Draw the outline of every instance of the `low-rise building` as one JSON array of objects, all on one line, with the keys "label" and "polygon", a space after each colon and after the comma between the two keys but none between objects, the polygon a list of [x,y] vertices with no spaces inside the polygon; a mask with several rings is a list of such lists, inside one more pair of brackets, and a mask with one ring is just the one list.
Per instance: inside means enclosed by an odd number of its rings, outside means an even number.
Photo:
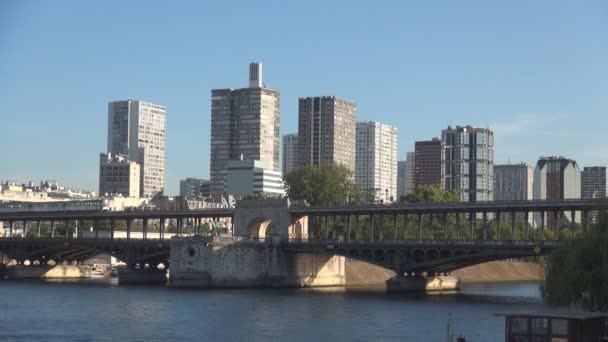
[{"label": "low-rise building", "polygon": [[210,187],[211,183],[209,180],[194,178],[187,178],[184,180],[180,180],[180,196],[183,196],[187,198],[193,198],[206,197],[210,196]]},{"label": "low-rise building", "polygon": [[281,197],[285,194],[284,186],[282,176],[280,172],[269,170],[265,162],[254,160],[234,160],[228,162],[224,175],[224,193],[238,197],[243,197],[249,195],[265,195]]},{"label": "low-rise building", "polygon": [[101,196],[108,195],[116,195],[120,194],[124,197],[138,198],[140,193],[140,165],[136,162],[128,160],[126,156],[120,155],[114,155],[111,153],[100,153],[100,160],[99,187],[99,192]]}]

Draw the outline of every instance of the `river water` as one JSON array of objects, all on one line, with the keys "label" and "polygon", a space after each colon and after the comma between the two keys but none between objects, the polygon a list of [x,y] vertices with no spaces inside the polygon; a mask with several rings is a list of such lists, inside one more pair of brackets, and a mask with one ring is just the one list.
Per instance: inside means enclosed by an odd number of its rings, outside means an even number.
[{"label": "river water", "polygon": [[353,289],[333,288],[329,289],[189,290],[148,286],[118,286],[115,280],[75,282],[7,281],[0,281],[0,341],[287,341],[432,341],[445,341],[448,315],[452,316],[455,334],[462,334],[469,341],[504,341],[504,318],[495,313],[538,310],[542,307],[537,283],[486,283],[464,285],[460,293],[436,295],[406,294],[386,294],[382,288]]}]

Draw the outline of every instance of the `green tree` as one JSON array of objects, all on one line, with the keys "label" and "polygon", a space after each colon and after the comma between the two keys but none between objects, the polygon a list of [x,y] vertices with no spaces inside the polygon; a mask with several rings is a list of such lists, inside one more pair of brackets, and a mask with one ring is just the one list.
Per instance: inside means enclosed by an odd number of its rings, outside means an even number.
[{"label": "green tree", "polygon": [[289,198],[296,200],[305,200],[311,205],[341,205],[353,203],[359,203],[361,200],[361,195],[358,187],[354,181],[353,173],[343,165],[329,164],[318,166],[307,166],[295,169],[288,173],[284,177]]},{"label": "green tree", "polygon": [[461,200],[457,192],[453,190],[444,191],[439,185],[424,185],[416,187],[413,193],[401,197],[400,202],[421,203],[453,202],[457,202]]},{"label": "green tree", "polygon": [[545,267],[545,280],[541,289],[544,300],[551,305],[562,306],[579,305],[587,310],[596,311],[608,311],[608,258],[608,212],[600,213],[597,223],[591,226],[589,230],[578,239],[569,241],[566,245],[552,253],[548,258]]}]

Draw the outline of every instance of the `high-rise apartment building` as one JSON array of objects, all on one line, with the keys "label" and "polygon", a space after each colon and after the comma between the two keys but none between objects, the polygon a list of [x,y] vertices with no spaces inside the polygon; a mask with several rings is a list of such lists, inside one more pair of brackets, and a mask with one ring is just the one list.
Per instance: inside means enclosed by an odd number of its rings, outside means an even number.
[{"label": "high-rise apartment building", "polygon": [[324,96],[320,97],[311,97],[299,98],[299,118],[298,127],[300,166],[334,163],[344,165],[353,172],[355,171],[356,147],[356,106],[355,102],[334,96]]},{"label": "high-rise apartment building", "polygon": [[530,200],[533,198],[533,185],[534,171],[533,167],[525,163],[517,164],[494,165],[494,200],[499,201]]},{"label": "high-rise apartment building", "polygon": [[[514,164],[494,165],[494,200],[499,201],[506,201],[529,200],[533,199],[533,184],[534,168],[526,163]],[[511,215],[508,213],[501,213],[501,219],[505,222],[511,222]],[[525,219],[525,213],[516,213],[516,220],[520,221]],[[531,224],[531,219],[529,216],[528,220]]]},{"label": "high-rise apartment building", "polygon": [[140,197],[150,198],[163,193],[164,187],[166,107],[157,104],[136,100],[110,102],[108,106],[108,132],[107,151],[113,155],[122,155],[127,156],[128,160],[137,162],[140,166]]},{"label": "high-rise apartment building", "polygon": [[[562,157],[540,157],[534,170],[533,193],[534,200],[553,200],[576,199],[581,198],[581,173],[576,161]],[[552,216],[545,213],[545,223],[548,228],[554,229],[557,222]],[[541,225],[541,216],[539,212],[534,214],[536,227]],[[571,220],[570,213],[565,213],[565,216]],[[564,214],[559,213],[560,216]]]},{"label": "high-rise apartment building", "polygon": [[262,63],[250,63],[249,88],[233,89],[212,89],[211,122],[211,130],[210,177],[212,193],[224,193],[224,176],[228,161],[235,160],[260,160],[272,171],[279,171],[279,149],[280,139],[279,130],[280,108],[280,92],[265,87],[262,76]]},{"label": "high-rise apartment building", "polygon": [[601,167],[597,166],[595,167],[584,167],[581,175],[582,187],[582,198],[587,199],[604,198],[608,197],[607,194],[608,185],[607,187],[606,167]]},{"label": "high-rise apartment building", "polygon": [[415,189],[415,152],[406,152],[405,170],[405,174],[404,185],[405,189],[403,194],[407,196],[407,195],[413,193]]},{"label": "high-rise apartment building", "polygon": [[180,196],[188,198],[193,198],[206,197],[210,196],[210,182],[207,180],[195,178],[187,178],[184,180],[180,180]]},{"label": "high-rise apartment building", "polygon": [[384,124],[376,122],[358,122],[356,125],[356,159],[355,180],[361,190],[367,199],[371,202],[391,203],[397,199],[397,128]]},{"label": "high-rise apartment building", "polygon": [[140,166],[137,162],[129,161],[126,156],[120,155],[113,155],[110,153],[105,154],[103,152],[100,156],[99,187],[99,192],[100,196],[111,195],[122,195],[123,197],[140,198],[140,179],[141,175]]},{"label": "high-rise apartment building", "polygon": [[287,174],[290,171],[298,167],[299,150],[298,147],[298,133],[294,133],[290,134],[283,135],[282,147],[283,145],[282,171],[283,175]]},{"label": "high-rise apartment building", "polygon": [[399,199],[403,196],[405,195],[405,183],[406,165],[406,161],[398,161],[397,164],[397,199]]},{"label": "high-rise apartment building", "polygon": [[458,191],[462,202],[493,201],[494,169],[494,141],[493,132],[487,128],[478,128],[470,126],[458,126],[453,128],[449,125],[447,129],[442,130],[442,140],[446,149],[445,170],[445,189]]},{"label": "high-rise apartment building", "polygon": [[414,170],[414,187],[429,185],[437,185],[443,188],[445,179],[444,165],[445,153],[443,142],[437,138],[433,138],[432,140],[426,141],[415,141]]}]

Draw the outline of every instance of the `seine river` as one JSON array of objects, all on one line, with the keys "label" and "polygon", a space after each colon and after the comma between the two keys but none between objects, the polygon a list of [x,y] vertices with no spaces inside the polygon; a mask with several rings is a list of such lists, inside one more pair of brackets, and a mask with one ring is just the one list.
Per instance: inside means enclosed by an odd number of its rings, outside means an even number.
[{"label": "seine river", "polygon": [[115,281],[102,280],[81,282],[48,282],[0,281],[0,341],[261,341],[372,341],[376,340],[397,341],[445,341],[448,314],[453,318],[455,335],[462,334],[469,341],[504,341],[504,320],[497,313],[537,310],[542,307],[537,283],[490,283],[465,285],[459,294],[439,295],[386,294],[383,289],[217,290],[183,290],[164,287],[118,286]]}]

